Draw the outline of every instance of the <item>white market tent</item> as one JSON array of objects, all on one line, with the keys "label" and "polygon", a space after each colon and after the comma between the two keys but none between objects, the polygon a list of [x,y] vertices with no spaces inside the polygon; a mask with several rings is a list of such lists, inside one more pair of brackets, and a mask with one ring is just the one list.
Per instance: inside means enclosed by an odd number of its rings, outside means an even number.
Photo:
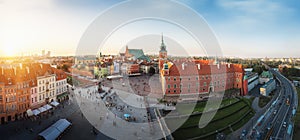
[{"label": "white market tent", "polygon": [[31,109],[29,109],[25,112],[27,112],[27,114],[29,117],[34,115]]},{"label": "white market tent", "polygon": [[59,103],[55,101],[54,101],[50,103],[51,105],[55,106],[55,107],[59,105]]},{"label": "white market tent", "polygon": [[51,108],[53,107],[49,105],[47,104],[42,107],[45,108],[47,110],[53,109]]},{"label": "white market tent", "polygon": [[41,113],[38,109],[36,109],[32,111],[35,116],[36,116]]},{"label": "white market tent", "polygon": [[37,109],[41,112],[41,113],[47,111],[44,107],[41,107]]},{"label": "white market tent", "polygon": [[113,75],[105,77],[110,80],[113,79],[123,78],[123,76],[121,75]]},{"label": "white market tent", "polygon": [[60,134],[61,135],[70,125],[71,127],[71,123],[65,119],[61,119],[59,120],[55,123],[45,130],[43,132],[39,133],[39,136],[46,140],[54,140],[58,138]]}]

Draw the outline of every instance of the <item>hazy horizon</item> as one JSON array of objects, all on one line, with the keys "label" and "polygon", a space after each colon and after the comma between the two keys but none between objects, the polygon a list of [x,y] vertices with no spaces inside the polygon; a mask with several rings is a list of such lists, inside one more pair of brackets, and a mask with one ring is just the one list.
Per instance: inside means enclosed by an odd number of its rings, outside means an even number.
[{"label": "hazy horizon", "polygon": [[[300,23],[299,13],[300,15],[299,2],[295,0],[282,1],[276,1],[244,0],[246,1],[222,0],[211,1],[205,0],[179,0],[178,2],[188,6],[201,15],[214,32],[222,50],[222,54],[215,54],[219,56],[249,58],[299,58],[300,47],[297,42],[300,38],[300,34],[298,26]],[[0,56],[16,56],[32,54],[41,54],[41,50],[51,51],[51,56],[68,56],[75,55],[78,44],[83,34],[89,25],[102,13],[111,6],[118,4],[122,0],[89,0],[85,1],[51,0],[40,1],[36,0],[21,1],[13,0],[0,0],[0,16],[2,17],[0,21],[0,36],[2,40],[0,43]],[[155,21],[139,21],[127,25],[121,28],[108,38],[105,47],[107,52],[114,54],[118,53],[120,49],[127,45],[131,48],[143,48],[145,53],[149,52],[154,53],[159,50],[161,32],[165,35],[167,48],[171,55],[178,55],[182,54],[178,45],[187,50],[186,54],[194,56],[198,56],[205,55],[203,48],[199,47],[190,37],[176,27],[166,23]],[[161,14],[169,14],[172,16],[173,9],[167,6],[166,1],[150,1],[157,5],[158,9],[162,8],[165,12]],[[143,39],[144,44],[136,42],[128,37],[134,33],[146,36],[153,36],[147,41]],[[142,9],[148,5],[137,4],[136,7]],[[111,16],[112,21],[117,17]],[[187,15],[186,19],[191,18]],[[127,9],[119,9],[125,11]]]}]

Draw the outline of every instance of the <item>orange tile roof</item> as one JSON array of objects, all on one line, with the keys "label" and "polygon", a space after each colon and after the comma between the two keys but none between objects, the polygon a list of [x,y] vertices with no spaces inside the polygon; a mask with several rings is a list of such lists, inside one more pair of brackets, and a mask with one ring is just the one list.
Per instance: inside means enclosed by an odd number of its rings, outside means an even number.
[{"label": "orange tile roof", "polygon": [[37,82],[37,77],[41,76],[45,76],[51,74],[56,74],[56,80],[61,80],[65,78],[66,78],[66,74],[61,70],[56,69],[51,67],[50,64],[32,63],[25,63],[27,64],[22,64],[22,66],[0,67],[0,82],[2,82],[6,85],[9,85],[9,81],[11,81],[12,85],[13,85],[19,82],[25,82],[25,81],[29,82],[30,86],[36,86]]},{"label": "orange tile roof", "polygon": [[[177,61],[179,60],[171,62],[174,64],[169,68],[169,76],[183,76],[200,75],[204,75],[219,74],[224,73],[239,72],[243,73],[243,70],[242,65],[236,64],[219,64],[219,68],[218,69],[218,65],[210,64],[210,61],[205,60],[187,61]],[[200,69],[198,69],[198,65],[200,65]],[[182,65],[184,65],[184,70],[182,66]]]}]

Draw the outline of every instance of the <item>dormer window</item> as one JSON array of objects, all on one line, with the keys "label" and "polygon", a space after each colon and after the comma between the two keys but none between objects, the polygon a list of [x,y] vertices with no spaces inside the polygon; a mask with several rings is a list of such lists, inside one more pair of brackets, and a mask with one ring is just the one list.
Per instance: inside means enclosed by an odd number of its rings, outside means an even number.
[{"label": "dormer window", "polygon": [[8,78],[8,84],[11,85],[12,83],[12,82],[11,78]]}]

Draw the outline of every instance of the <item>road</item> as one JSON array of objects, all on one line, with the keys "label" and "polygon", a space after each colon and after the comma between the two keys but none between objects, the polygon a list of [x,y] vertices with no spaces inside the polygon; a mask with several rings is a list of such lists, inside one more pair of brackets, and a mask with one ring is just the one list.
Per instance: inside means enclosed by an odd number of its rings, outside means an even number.
[{"label": "road", "polygon": [[[287,140],[288,139],[292,139],[292,135],[287,134],[287,128],[289,124],[293,125],[292,118],[292,113],[293,109],[297,107],[298,103],[297,100],[297,95],[291,82],[283,76],[278,72],[273,70],[270,71],[281,81],[281,82],[283,89],[282,95],[279,98],[280,101],[281,99],[282,104],[281,106],[277,106],[277,108],[281,108],[280,109],[277,114],[278,114],[272,121],[273,124],[272,125],[273,131],[269,133],[271,139],[283,139]],[[288,105],[286,102],[288,99],[290,103]]]},{"label": "road", "polygon": [[280,140],[285,139],[283,140],[288,140],[292,139],[292,133],[289,134],[287,130],[288,126],[291,125],[293,126],[292,117],[292,112],[294,108],[295,110],[298,104],[297,94],[291,82],[286,78],[278,72],[273,70],[274,69],[269,69],[276,77],[279,81],[282,88],[279,94],[268,110],[261,116],[261,120],[257,120],[257,126],[253,127],[253,129],[249,135],[250,135],[249,139],[265,139]]},{"label": "road", "polygon": [[[292,132],[290,133],[289,134],[287,130],[289,125],[293,125],[292,119],[293,115],[292,112],[298,105],[298,98],[295,89],[290,81],[279,73],[279,72],[272,70],[274,69],[269,69],[276,77],[278,80],[281,88],[278,94],[275,95],[273,100],[272,100],[270,105],[269,108],[264,111],[256,121],[255,119],[254,125],[248,132],[248,137],[244,138],[245,139],[251,139],[259,140],[263,139],[268,140],[266,139],[279,140],[288,140],[292,139]],[[287,100],[289,100],[289,103],[287,103]]]}]

